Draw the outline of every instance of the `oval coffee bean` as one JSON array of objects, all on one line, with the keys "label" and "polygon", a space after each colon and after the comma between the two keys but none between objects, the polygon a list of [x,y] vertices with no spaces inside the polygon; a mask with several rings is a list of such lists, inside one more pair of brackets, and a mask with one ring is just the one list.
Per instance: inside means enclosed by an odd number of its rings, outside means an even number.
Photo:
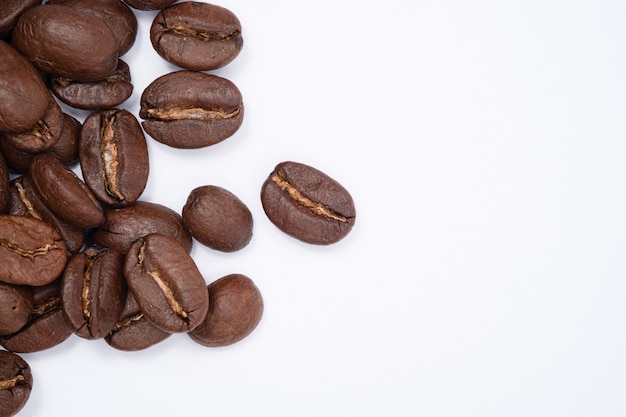
[{"label": "oval coffee bean", "polygon": [[33,298],[30,286],[20,286],[4,283],[0,283],[0,335],[9,335],[18,331],[27,323],[33,306]]},{"label": "oval coffee bean", "polygon": [[205,147],[216,144],[233,135],[242,124],[244,109],[242,96],[238,88],[229,80],[213,75],[195,71],[182,70],[159,77],[144,90],[140,101],[141,107],[139,115],[144,121],[142,125],[147,133],[156,140],[171,147],[188,149]]},{"label": "oval coffee bean", "polygon": [[35,286],[44,285],[51,282],[60,276],[67,261],[67,249],[59,233],[55,228],[40,220],[31,217],[5,214],[0,216],[0,274],[0,282],[22,285],[31,285]]},{"label": "oval coffee bean", "polygon": [[31,8],[20,16],[13,32],[12,44],[40,70],[47,73],[78,81],[96,81],[104,79],[113,73],[118,63],[118,44],[112,32],[103,20],[69,6],[50,4],[44,4]]},{"label": "oval coffee bean", "polygon": [[22,55],[6,42],[0,40],[0,85],[0,132],[19,133],[29,130],[45,115],[49,105],[49,93],[46,86],[33,65]]},{"label": "oval coffee bean", "polygon": [[129,112],[125,110],[112,109],[93,113],[84,120],[79,147],[79,159],[84,181],[99,201],[110,207],[120,207],[129,205],[135,202],[142,193],[147,183],[149,171],[149,160],[147,144],[142,130],[136,118]]},{"label": "oval coffee bean", "polygon": [[182,210],[182,216],[184,224],[194,237],[201,243],[213,249],[226,252],[231,252],[239,250],[246,246],[251,240],[253,232],[253,220],[251,212],[245,204],[231,192],[220,187],[208,185],[195,188],[189,195],[185,205]]},{"label": "oval coffee bean", "polygon": [[200,325],[189,333],[190,338],[200,344],[209,347],[220,347],[230,345],[243,339],[251,333],[257,326],[262,318],[264,306],[261,293],[251,279],[241,274],[232,274],[221,278],[208,285],[209,303],[209,310],[206,317]]},{"label": "oval coffee bean", "polygon": [[162,330],[173,333],[184,332],[192,330],[199,325],[207,313],[209,301],[207,292],[205,288],[206,284],[194,261],[184,248],[175,240],[171,237],[157,234],[151,234],[133,243],[126,254],[124,272],[129,288],[143,313],[149,320]]},{"label": "oval coffee bean", "polygon": [[36,156],[31,163],[30,174],[34,188],[41,199],[50,210],[60,218],[71,224],[85,228],[97,227],[104,222],[104,214],[101,206],[87,186],[73,171],[51,155],[41,153]]},{"label": "oval coffee bean", "polygon": [[174,3],[177,0],[125,0],[125,3],[134,8],[140,10],[158,10],[166,7]]},{"label": "oval coffee bean", "polygon": [[123,274],[123,254],[116,250],[102,247],[90,246],[80,253],[75,254],[68,262],[61,280],[60,296],[63,309],[70,324],[78,336],[88,339],[99,339],[107,335],[115,326],[120,316],[125,300],[127,290]]},{"label": "oval coffee bean", "polygon": [[159,55],[169,62],[187,69],[201,71],[213,70],[224,66],[232,61],[239,53],[243,46],[242,28],[239,20],[230,10],[213,4],[191,1],[184,1],[165,8],[156,15],[150,30],[150,39],[153,46]]},{"label": "oval coffee bean", "polygon": [[30,367],[26,361],[15,353],[4,351],[0,351],[0,417],[10,417],[15,415],[22,409],[29,399],[33,383],[33,379]]},{"label": "oval coffee bean", "polygon": [[261,192],[261,199],[264,210],[271,222],[285,233],[304,242],[315,244],[326,245],[334,243],[345,237],[353,227],[356,217],[355,207],[350,193],[336,181],[324,173],[310,166],[294,162],[283,162],[278,164],[263,184]]}]

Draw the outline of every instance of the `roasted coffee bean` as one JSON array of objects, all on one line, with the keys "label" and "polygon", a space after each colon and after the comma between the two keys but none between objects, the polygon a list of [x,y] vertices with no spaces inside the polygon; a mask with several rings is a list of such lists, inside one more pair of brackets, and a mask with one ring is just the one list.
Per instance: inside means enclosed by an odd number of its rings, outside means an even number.
[{"label": "roasted coffee bean", "polygon": [[169,208],[160,204],[142,201],[138,201],[131,205],[118,209],[111,209],[105,210],[105,222],[99,227],[93,230],[89,237],[89,242],[117,249],[125,253],[135,240],[152,233],[157,233],[173,237],[190,253],[193,242],[191,234],[183,224],[181,215]]},{"label": "roasted coffee bean", "polygon": [[110,333],[105,337],[105,341],[113,348],[123,351],[137,351],[146,349],[170,337],[172,333],[161,330],[149,321],[143,314],[132,293],[133,292],[127,291],[126,301],[118,322]]},{"label": "roasted coffee bean", "polygon": [[50,94],[45,84],[33,65],[23,56],[10,45],[0,39],[0,83],[2,87],[0,91],[0,132],[19,133],[30,130],[45,115],[49,105],[48,99]]},{"label": "roasted coffee bean", "polygon": [[5,351],[0,351],[0,417],[10,417],[16,415],[24,406],[28,400],[32,389],[33,379],[30,367],[26,361],[18,355],[14,353]]},{"label": "roasted coffee bean", "polygon": [[141,10],[159,10],[172,4],[177,0],[124,0],[126,4],[136,9]]},{"label": "roasted coffee bean", "polygon": [[33,299],[31,287],[0,283],[0,335],[8,335],[19,331],[28,321],[33,305]]},{"label": "roasted coffee bean", "polygon": [[66,246],[57,230],[41,220],[25,216],[3,214],[5,215],[0,215],[0,272],[0,282],[22,285],[44,285],[54,280],[60,276],[67,261],[67,251]]},{"label": "roasted coffee bean", "polygon": [[310,166],[294,162],[281,162],[276,167],[263,184],[261,194],[261,201],[265,212],[272,223],[285,233],[304,242],[315,244],[326,245],[334,243],[345,237],[353,227],[356,217],[355,207],[350,193],[336,181],[324,173]]},{"label": "roasted coffee bean", "polygon": [[183,70],[160,76],[144,90],[140,101],[141,107],[139,115],[144,121],[142,125],[147,133],[156,140],[169,146],[177,148],[199,148],[213,145],[233,135],[242,124],[244,109],[242,96],[235,84],[224,78],[202,72]]},{"label": "roasted coffee bean", "polygon": [[183,223],[191,233],[193,237],[201,243],[213,249],[225,252],[231,252],[239,250],[246,246],[251,240],[253,232],[253,219],[250,210],[239,198],[229,191],[217,186],[208,185],[195,188],[190,194],[182,210]]},{"label": "roasted coffee bean", "polygon": [[150,31],[150,40],[157,53],[166,60],[185,69],[204,71],[220,68],[231,62],[239,53],[243,46],[242,28],[239,20],[230,10],[213,4],[191,1],[184,1],[165,8],[158,13],[153,21]]},{"label": "roasted coffee bean", "polygon": [[261,293],[252,280],[243,274],[231,274],[217,280],[208,285],[209,303],[209,309],[207,315],[201,324],[195,329],[189,332],[189,336],[199,344],[209,347],[220,347],[230,345],[243,339],[251,333],[257,326],[262,318],[264,306]]},{"label": "roasted coffee bean", "polygon": [[0,151],[0,214],[5,214],[9,212],[10,204],[10,175],[8,166],[4,157]]},{"label": "roasted coffee bean", "polygon": [[32,8],[21,15],[13,31],[12,44],[43,72],[78,81],[96,81],[104,79],[113,73],[118,63],[118,44],[112,32],[103,20],[73,7],[51,4],[43,4]]},{"label": "roasted coffee bean", "polygon": [[68,262],[61,280],[60,296],[64,311],[69,322],[77,335],[87,339],[99,339],[107,335],[117,323],[124,305],[127,290],[123,274],[123,254],[117,250],[101,247],[91,246],[73,256]]},{"label": "roasted coffee bean", "polygon": [[129,249],[125,257],[124,272],[129,288],[145,316],[153,323],[162,330],[173,333],[186,332],[192,330],[199,325],[206,315],[209,301],[205,282],[193,259],[181,245],[174,239],[168,236],[157,234],[150,234],[134,242]]},{"label": "roasted coffee bean", "polygon": [[78,82],[56,76],[52,77],[51,84],[51,91],[62,101],[72,107],[80,109],[91,110],[98,110],[107,109],[119,106],[131,96],[133,91],[133,85],[131,81],[130,69],[124,61],[119,60],[119,64],[113,73],[103,80],[91,82]]},{"label": "roasted coffee bean", "polygon": [[104,222],[103,208],[86,185],[73,171],[51,155],[40,153],[33,159],[30,169],[30,174],[34,188],[41,199],[55,215],[69,223],[84,228],[95,228]]},{"label": "roasted coffee bean", "polygon": [[36,218],[45,222],[57,229],[66,245],[67,249],[70,253],[77,253],[82,247],[85,240],[85,233],[83,228],[73,225],[59,218],[46,207],[35,191],[29,176],[25,175],[15,178],[11,183],[11,197],[9,213],[15,215],[24,215]]},{"label": "roasted coffee bean", "polygon": [[69,338],[74,332],[65,317],[59,295],[59,286],[60,280],[56,280],[45,286],[32,287],[33,301],[33,307],[27,323],[19,331],[8,336],[0,336],[0,345],[13,352],[30,353],[46,350],[58,345]]},{"label": "roasted coffee bean", "polygon": [[0,10],[0,39],[8,39],[20,15],[28,9],[41,4],[43,0],[3,0]]},{"label": "roasted coffee bean", "polygon": [[93,113],[85,119],[82,130],[79,151],[79,159],[84,181],[99,201],[110,207],[122,207],[132,204],[140,197],[147,183],[149,171],[149,160],[147,143],[140,125],[136,118],[129,111],[113,109],[100,112]]}]

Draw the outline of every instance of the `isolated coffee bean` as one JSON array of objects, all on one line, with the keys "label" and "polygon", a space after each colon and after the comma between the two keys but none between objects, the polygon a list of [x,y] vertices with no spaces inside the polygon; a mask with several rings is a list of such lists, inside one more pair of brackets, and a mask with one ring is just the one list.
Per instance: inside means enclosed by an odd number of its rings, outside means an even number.
[{"label": "isolated coffee bean", "polygon": [[133,89],[129,65],[120,59],[118,65],[115,70],[111,75],[100,81],[88,82],[79,82],[56,76],[52,77],[51,82],[51,91],[62,101],[72,107],[80,109],[91,110],[99,110],[112,108],[118,106],[124,102],[132,95]]},{"label": "isolated coffee bean", "polygon": [[326,245],[334,243],[345,237],[351,230],[355,222],[356,214],[353,200],[349,192],[336,181],[324,173],[308,165],[289,161],[278,164],[263,184],[261,192],[261,200],[264,210],[271,222],[288,235],[307,243]]},{"label": "isolated coffee bean", "polygon": [[151,83],[144,91],[140,101],[141,107],[139,115],[144,121],[142,125],[147,133],[157,141],[176,148],[200,148],[216,144],[233,135],[242,124],[244,109],[242,96],[238,88],[231,81],[217,76],[196,71],[183,70],[161,76]]},{"label": "isolated coffee bean", "polygon": [[164,205],[143,201],[138,201],[131,205],[117,209],[105,209],[105,222],[99,227],[93,230],[88,240],[92,243],[117,249],[125,253],[134,241],[151,233],[158,233],[172,237],[184,247],[187,253],[191,252],[193,242],[191,234],[183,224],[181,215]]},{"label": "isolated coffee bean", "polygon": [[26,56],[40,71],[78,81],[96,81],[101,80],[112,74],[118,63],[118,44],[112,32],[103,20],[73,7],[53,4],[43,4],[32,8],[21,15],[13,31],[12,43],[16,49]]},{"label": "isolated coffee bean", "polygon": [[68,262],[61,279],[60,297],[67,319],[77,335],[87,339],[99,339],[107,335],[117,323],[124,305],[127,290],[123,274],[123,254],[117,250],[101,247],[91,246],[73,256]]},{"label": "isolated coffee bean", "polygon": [[143,313],[149,320],[162,330],[173,333],[186,332],[192,330],[199,325],[206,315],[209,301],[205,282],[193,259],[181,245],[171,237],[158,234],[151,234],[134,242],[127,252],[124,265],[124,272],[129,288]]},{"label": "isolated coffee bean", "polygon": [[232,61],[239,53],[243,46],[242,28],[239,20],[230,10],[213,4],[193,1],[184,1],[165,8],[158,13],[153,21],[150,31],[150,40],[157,53],[166,60],[185,69],[202,71],[213,70],[224,66]]},{"label": "isolated coffee bean", "polygon": [[34,188],[41,199],[55,215],[69,223],[86,229],[96,227],[104,222],[103,208],[86,185],[73,171],[51,155],[40,153],[31,162],[30,173]]},{"label": "isolated coffee bean", "polygon": [[3,214],[5,215],[0,215],[0,272],[0,282],[22,285],[44,285],[54,280],[60,276],[67,261],[67,251],[66,246],[57,230],[41,220],[25,216]]},{"label": "isolated coffee bean", "polygon": [[4,214],[8,213],[10,206],[10,176],[9,169],[7,165],[6,161],[1,152],[0,153],[0,214]]},{"label": "isolated coffee bean", "polygon": [[141,10],[159,10],[172,4],[177,0],[124,0],[126,4],[136,9]]},{"label": "isolated coffee bean", "polygon": [[0,39],[8,39],[20,15],[28,9],[41,4],[43,0],[3,0],[0,10]]},{"label": "isolated coffee bean", "polygon": [[253,219],[250,210],[239,198],[229,191],[217,186],[208,185],[195,188],[190,194],[182,210],[182,216],[184,224],[191,233],[193,237],[201,243],[213,249],[226,252],[231,252],[239,250],[246,246],[251,240],[253,232]]},{"label": "isolated coffee bean", "polygon": [[262,297],[259,290],[250,278],[241,274],[231,274],[217,280],[208,285],[209,303],[209,309],[206,317],[200,325],[189,333],[190,338],[200,344],[209,347],[220,347],[230,345],[243,339],[251,333],[257,326],[262,318],[264,306]]},{"label": "isolated coffee bean", "polygon": [[9,335],[18,331],[27,323],[33,306],[33,299],[31,287],[0,283],[0,335]]},{"label": "isolated coffee bean", "polygon": [[0,351],[0,417],[10,417],[15,415],[22,409],[29,399],[33,383],[33,378],[29,364],[22,358],[18,355],[12,352]]},{"label": "isolated coffee bean", "polygon": [[0,82],[2,86],[0,90],[0,132],[19,133],[29,130],[44,116],[49,106],[48,99],[50,94],[45,84],[33,65],[22,55],[6,42],[0,40]]}]

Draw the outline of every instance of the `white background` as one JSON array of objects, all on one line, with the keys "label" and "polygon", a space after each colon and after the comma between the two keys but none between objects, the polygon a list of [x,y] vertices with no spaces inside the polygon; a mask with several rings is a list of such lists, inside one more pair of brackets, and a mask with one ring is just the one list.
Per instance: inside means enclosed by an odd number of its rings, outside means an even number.
[{"label": "white background", "polygon": [[[265,298],[265,313],[261,324],[249,338],[228,348],[206,349],[179,334],[144,352],[118,352],[102,342],[75,337],[48,351],[24,355],[33,370],[35,383],[31,398],[19,416],[130,416],[397,417],[626,416],[626,263],[626,3],[622,1],[493,0],[283,1],[224,0],[218,4],[236,13],[244,28],[244,49],[234,62],[215,72],[236,83],[244,95],[246,114],[241,130],[221,144],[195,151],[171,149],[148,138],[152,172],[143,199],[181,209],[191,188],[208,183],[230,189],[251,208],[255,221],[253,241],[244,250],[228,255],[196,245],[192,254],[208,282],[235,271],[252,277]],[[284,235],[264,216],[259,197],[260,185],[278,162],[292,160],[311,164],[342,183],[352,193],[357,209],[357,225],[343,241],[328,247],[309,246]],[[160,59],[149,44],[148,31],[155,12],[139,12],[138,42],[124,58],[130,64],[136,92],[124,106],[137,115],[140,92],[155,78],[176,68]]]}]

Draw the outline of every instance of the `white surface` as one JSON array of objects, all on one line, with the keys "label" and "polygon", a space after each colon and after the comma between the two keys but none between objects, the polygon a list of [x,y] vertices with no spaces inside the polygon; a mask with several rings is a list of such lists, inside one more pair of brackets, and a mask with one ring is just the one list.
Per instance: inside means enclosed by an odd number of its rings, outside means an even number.
[{"label": "white surface", "polygon": [[[208,282],[233,271],[248,274],[261,289],[267,307],[260,327],[243,342],[224,349],[206,349],[179,334],[144,352],[116,352],[103,342],[73,338],[49,351],[26,355],[36,380],[30,401],[19,416],[197,416],[316,417],[325,416],[521,417],[626,416],[626,279],[626,24],[626,3],[619,1],[507,0],[347,2],[323,0],[314,2],[227,0],[217,3],[232,10],[243,22],[245,45],[239,58],[215,73],[235,81],[244,95],[247,114],[241,131],[220,145],[196,151],[173,150],[150,140],[151,174],[144,198],[180,210],[191,188],[211,183],[231,190],[251,208],[256,223],[252,243],[239,253],[221,254],[197,245],[192,253]],[[290,159],[313,165],[341,182],[353,195],[357,209],[356,227],[342,242],[329,247],[312,247],[285,236],[266,219],[259,200],[260,185],[276,163]],[[137,114],[140,93],[155,77],[175,69],[152,51],[147,34],[154,12],[138,12],[141,32],[133,49],[125,58],[131,66],[136,90],[126,107]]]}]

